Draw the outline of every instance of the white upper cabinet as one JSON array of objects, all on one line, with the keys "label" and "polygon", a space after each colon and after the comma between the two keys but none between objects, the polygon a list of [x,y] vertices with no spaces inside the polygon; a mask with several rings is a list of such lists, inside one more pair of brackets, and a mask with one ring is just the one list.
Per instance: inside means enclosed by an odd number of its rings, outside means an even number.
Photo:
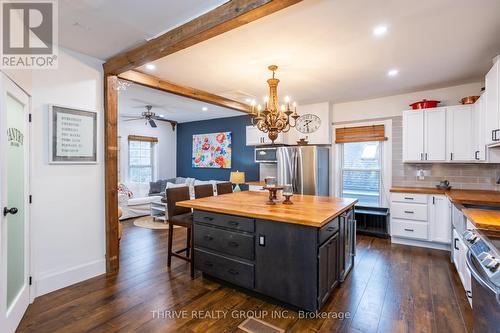
[{"label": "white upper cabinet", "polygon": [[442,162],[446,161],[446,121],[447,117],[445,108],[424,109],[424,154],[423,159],[426,161]]},{"label": "white upper cabinet", "polygon": [[498,57],[493,66],[487,74],[485,80],[485,86],[487,94],[485,99],[486,103],[486,144],[498,143],[500,140],[500,105],[499,101],[500,87],[500,60]]},{"label": "white upper cabinet", "polygon": [[478,161],[486,161],[486,132],[487,134],[486,125],[486,106],[487,92],[484,92],[482,96],[476,101],[473,107],[474,117],[474,130],[473,128],[474,136],[474,159]]},{"label": "white upper cabinet", "polygon": [[403,112],[403,161],[420,161],[423,159],[424,145],[424,112],[421,110],[409,110]]},{"label": "white upper cabinet", "polygon": [[429,216],[429,225],[430,229],[429,234],[429,240],[435,242],[450,244],[451,240],[451,205],[449,201],[445,195],[429,195],[428,210],[429,208],[428,218]]},{"label": "white upper cabinet", "polygon": [[408,162],[433,161],[437,162],[446,160],[446,108],[432,108],[434,109],[408,110],[403,112],[403,161]]},{"label": "white upper cabinet", "polygon": [[448,154],[449,154],[448,159],[451,161],[474,161],[476,158],[474,149],[475,145],[474,134],[475,121],[474,112],[474,106],[470,105],[465,105],[461,106],[447,107],[447,130],[448,136],[447,140]]},{"label": "white upper cabinet", "polygon": [[[268,134],[261,131],[256,127],[252,126],[246,126],[246,146],[271,145],[272,141],[269,139]],[[279,133],[278,136],[277,140],[275,140],[274,144],[283,144],[283,133]]]}]

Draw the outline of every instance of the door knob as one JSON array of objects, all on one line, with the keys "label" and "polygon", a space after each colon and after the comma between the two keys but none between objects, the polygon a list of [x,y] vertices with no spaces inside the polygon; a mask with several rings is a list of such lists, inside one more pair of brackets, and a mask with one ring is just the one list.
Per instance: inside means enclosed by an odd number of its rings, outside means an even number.
[{"label": "door knob", "polygon": [[6,207],[4,207],[3,214],[4,216],[8,216],[6,215],[9,214],[9,213],[13,215],[17,213],[18,211],[18,209],[14,207],[10,208],[10,209]]}]

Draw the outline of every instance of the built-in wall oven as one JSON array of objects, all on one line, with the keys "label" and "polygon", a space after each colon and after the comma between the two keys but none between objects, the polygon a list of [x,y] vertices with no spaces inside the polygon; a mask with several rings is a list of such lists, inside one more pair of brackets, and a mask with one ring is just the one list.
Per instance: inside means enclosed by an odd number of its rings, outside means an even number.
[{"label": "built-in wall oven", "polygon": [[255,162],[258,163],[277,163],[277,148],[275,147],[261,147],[259,148],[255,148]]},{"label": "built-in wall oven", "polygon": [[472,305],[474,325],[474,332],[500,332],[500,233],[481,230],[467,230],[462,234],[469,248],[466,257],[466,263],[472,278]]}]

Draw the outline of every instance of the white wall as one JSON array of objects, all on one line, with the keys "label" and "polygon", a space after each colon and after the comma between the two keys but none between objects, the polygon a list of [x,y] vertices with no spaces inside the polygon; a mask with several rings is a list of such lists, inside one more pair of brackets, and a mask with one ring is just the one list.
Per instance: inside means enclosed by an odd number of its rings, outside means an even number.
[{"label": "white wall", "polygon": [[402,111],[410,108],[409,104],[424,99],[441,101],[440,106],[460,104],[460,99],[466,96],[473,95],[479,95],[481,87],[485,85],[481,82],[473,83],[432,90],[423,91],[386,97],[373,99],[334,104],[333,105],[332,121],[335,123],[349,121],[355,121],[378,118],[384,118],[398,116],[402,115]]},{"label": "white wall", "polygon": [[120,181],[128,181],[128,135],[135,135],[147,136],[159,138],[155,150],[158,169],[156,172],[157,179],[166,179],[176,177],[176,131],[173,131],[170,123],[157,121],[158,128],[152,128],[148,125],[146,126],[143,121],[125,121],[119,120],[118,127],[120,150]]},{"label": "white wall", "polygon": [[319,103],[303,105],[299,105],[297,108],[300,115],[313,114],[319,117],[321,121],[321,124],[318,130],[314,132],[309,134],[305,134],[301,133],[295,129],[290,130],[289,132],[285,134],[285,143],[292,145],[296,145],[298,140],[307,136],[309,144],[331,144],[331,134],[330,125],[331,121],[330,116],[330,106],[328,102],[322,102],[324,103]]},{"label": "white wall", "polygon": [[[31,111],[33,115],[32,130],[31,193],[33,197],[33,203],[31,207],[32,273],[34,281],[34,295],[38,296],[105,272],[105,230],[104,203],[103,104],[102,61],[59,48],[59,66],[58,70],[8,71],[7,74],[31,95]],[[48,165],[48,104],[59,104],[72,107],[98,110],[98,165]]]}]

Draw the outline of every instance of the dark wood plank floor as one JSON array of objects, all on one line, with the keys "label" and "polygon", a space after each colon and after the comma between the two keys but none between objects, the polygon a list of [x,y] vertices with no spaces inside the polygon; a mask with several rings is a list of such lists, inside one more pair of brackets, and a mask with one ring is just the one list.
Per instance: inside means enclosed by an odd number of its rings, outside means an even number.
[{"label": "dark wood plank floor", "polygon": [[[259,316],[267,313],[266,317],[260,319],[291,332],[472,332],[472,321],[471,312],[456,272],[446,252],[392,244],[387,240],[358,235],[357,254],[354,269],[346,281],[334,293],[322,312],[330,318],[298,319],[299,313],[279,305],[220,284],[197,274],[194,280],[190,280],[188,264],[175,258],[170,269],[166,268],[166,249],[167,231],[137,228],[129,221],[124,223],[124,234],[121,244],[120,273],[113,276],[100,276],[38,298],[29,307],[19,327],[18,332],[190,332],[243,332],[236,327],[249,315]],[[175,246],[181,247],[186,239],[184,229],[176,229],[174,233]],[[212,317],[203,319],[191,317],[193,313]],[[333,317],[339,313],[347,314],[343,320]],[[181,318],[157,318],[170,315]],[[166,310],[178,312],[162,312]]]}]

